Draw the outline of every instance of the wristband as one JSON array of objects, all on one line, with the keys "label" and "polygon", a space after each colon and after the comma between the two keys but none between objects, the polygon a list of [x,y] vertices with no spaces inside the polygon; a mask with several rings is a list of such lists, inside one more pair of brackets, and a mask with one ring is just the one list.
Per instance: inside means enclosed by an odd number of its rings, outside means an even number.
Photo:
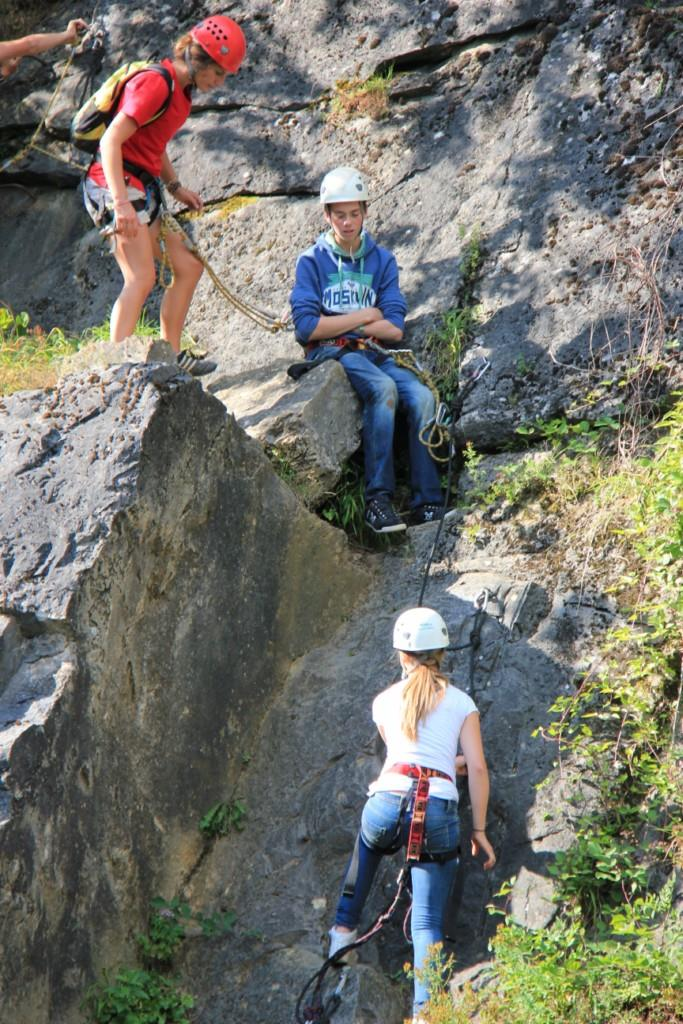
[{"label": "wristband", "polygon": [[181,187],[181,183],[178,179],[174,179],[166,184],[166,189],[173,197]]},{"label": "wristband", "polygon": [[486,833],[486,829],[478,829],[472,828],[472,832],[475,833],[480,833],[484,834]]}]

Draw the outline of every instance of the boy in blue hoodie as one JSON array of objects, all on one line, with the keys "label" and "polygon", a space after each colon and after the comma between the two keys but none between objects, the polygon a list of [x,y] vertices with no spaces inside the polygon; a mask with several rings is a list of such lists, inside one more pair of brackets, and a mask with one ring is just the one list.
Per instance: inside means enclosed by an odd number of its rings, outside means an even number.
[{"label": "boy in blue hoodie", "polygon": [[[338,358],[363,404],[363,439],[365,470],[366,523],[377,533],[389,533],[407,529],[392,505],[394,490],[393,440],[396,409],[403,411],[408,422],[412,523],[416,525],[439,520],[443,514],[439,471],[426,446],[419,439],[419,433],[435,414],[433,394],[410,370],[398,366],[390,354],[390,347],[402,342],[406,304],[399,287],[397,263],[392,253],[376,244],[363,225],[368,197],[367,187],[360,173],[352,167],[338,167],[324,177],[319,195],[329,229],[297,259],[295,284],[290,299],[297,340],[305,347],[307,360]],[[359,341],[370,338],[389,350],[386,355],[371,348],[358,348]]]}]

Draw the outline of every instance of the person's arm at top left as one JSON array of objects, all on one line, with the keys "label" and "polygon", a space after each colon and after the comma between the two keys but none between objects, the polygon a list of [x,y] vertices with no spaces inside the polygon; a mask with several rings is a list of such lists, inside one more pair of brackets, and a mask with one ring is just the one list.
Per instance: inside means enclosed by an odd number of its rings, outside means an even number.
[{"label": "person's arm at top left", "polygon": [[26,56],[35,56],[55,47],[77,42],[79,34],[87,29],[87,22],[79,18],[70,20],[64,32],[43,33],[29,35],[16,40],[0,42],[0,62],[9,61],[17,61]]}]

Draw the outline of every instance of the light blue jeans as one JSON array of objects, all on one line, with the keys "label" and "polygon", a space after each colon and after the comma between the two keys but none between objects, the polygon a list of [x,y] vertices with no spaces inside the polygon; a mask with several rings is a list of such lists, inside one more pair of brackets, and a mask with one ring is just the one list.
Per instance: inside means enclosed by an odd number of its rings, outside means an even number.
[{"label": "light blue jeans", "polygon": [[339,349],[321,346],[310,353],[307,359],[338,358],[355,390],[363,402],[363,444],[366,499],[382,496],[392,498],[395,488],[393,449],[395,417],[398,409],[404,413],[407,421],[411,492],[411,509],[426,504],[442,504],[442,497],[439,470],[428,449],[419,439],[420,431],[434,415],[434,398],[429,389],[409,370],[371,350],[348,352],[339,357]]},{"label": "light blue jeans", "polygon": [[[458,862],[457,857],[443,862],[422,862],[411,865],[411,878],[413,902],[411,917],[411,934],[414,950],[414,1013],[430,998],[428,988],[418,974],[424,966],[429,946],[443,941],[443,921]],[[373,794],[365,803],[361,822],[358,875],[353,896],[341,895],[334,923],[351,928],[356,928],[384,850],[395,845],[402,801],[400,794],[387,792]],[[456,801],[430,797],[427,807],[423,852],[432,854],[449,853],[458,847],[459,827]],[[399,837],[402,844],[406,845],[412,812],[409,807],[401,824]]]}]

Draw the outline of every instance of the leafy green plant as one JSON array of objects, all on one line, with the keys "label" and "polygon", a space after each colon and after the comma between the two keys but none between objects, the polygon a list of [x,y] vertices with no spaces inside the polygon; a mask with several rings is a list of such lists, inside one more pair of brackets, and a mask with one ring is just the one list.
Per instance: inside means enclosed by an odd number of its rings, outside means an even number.
[{"label": "leafy green plant", "polygon": [[471,509],[482,508],[489,514],[500,506],[514,507],[531,498],[546,495],[552,504],[576,502],[591,492],[597,492],[604,483],[602,452],[612,444],[619,427],[618,422],[610,417],[603,417],[593,422],[583,421],[573,424],[562,418],[522,425],[515,431],[529,442],[544,442],[546,450],[535,451],[522,459],[501,467],[491,481],[485,482],[475,453],[466,449],[464,455],[472,484],[468,491],[466,506]]},{"label": "leafy green plant", "polygon": [[193,997],[180,989],[176,983],[155,972],[137,969],[120,969],[111,981],[105,973],[103,979],[89,988],[84,998],[83,1007],[88,1015],[88,1021],[94,1024],[191,1024],[187,1013],[194,1005]]},{"label": "leafy green plant", "polygon": [[523,424],[516,428],[516,433],[534,441],[542,440],[550,442],[558,453],[584,454],[598,452],[605,439],[606,433],[619,431],[620,423],[612,417],[604,416],[593,421],[583,420],[576,422],[569,422],[564,416],[545,421],[539,418],[532,424]]},{"label": "leafy green plant", "polygon": [[29,314],[23,311],[16,314],[7,306],[0,306],[0,395],[6,395],[21,389],[36,388],[48,386],[56,380],[55,364],[62,358],[78,350],[83,339],[70,337],[57,327],[47,332],[39,325],[30,326]]},{"label": "leafy green plant", "polygon": [[427,335],[425,348],[434,380],[442,400],[451,403],[458,389],[462,356],[478,324],[482,322],[483,312],[481,305],[476,303],[474,295],[483,257],[479,231],[476,227],[465,246],[460,265],[461,281],[458,293],[458,304],[441,315],[440,324]]},{"label": "leafy green plant", "polygon": [[292,488],[296,487],[298,480],[298,475],[286,452],[277,446],[273,445],[266,448],[266,453],[275,471],[280,478]]},{"label": "leafy green plant", "polygon": [[364,475],[362,459],[352,459],[344,465],[338,484],[322,506],[319,513],[326,521],[343,530],[354,540],[363,547],[375,549],[386,549],[391,546],[391,539],[387,536],[376,535],[365,523]]},{"label": "leafy green plant", "polygon": [[360,540],[363,534],[365,505],[363,472],[358,463],[352,461],[345,464],[338,484],[334,492],[321,510],[321,514],[327,521],[351,534]]},{"label": "leafy green plant", "polygon": [[193,911],[188,904],[177,898],[167,901],[159,896],[152,901],[147,935],[137,935],[138,946],[144,961],[168,965],[191,927],[199,927],[203,936],[208,937],[231,930],[236,916],[231,912],[209,915]]},{"label": "leafy green plant", "polygon": [[241,831],[244,827],[244,820],[246,816],[246,808],[243,802],[239,800],[234,800],[227,802],[220,802],[215,804],[204,814],[199,823],[199,829],[202,834],[208,837],[214,837],[227,836],[232,830]]}]

